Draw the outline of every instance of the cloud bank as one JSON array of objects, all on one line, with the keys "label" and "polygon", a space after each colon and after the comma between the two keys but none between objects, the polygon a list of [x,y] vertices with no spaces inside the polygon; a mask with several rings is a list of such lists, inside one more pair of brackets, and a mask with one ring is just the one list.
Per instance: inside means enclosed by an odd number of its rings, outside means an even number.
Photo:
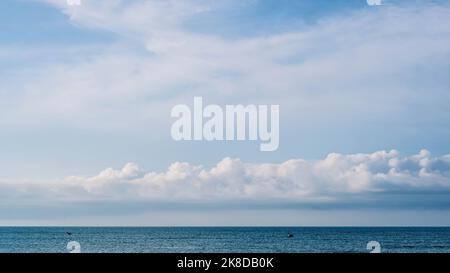
[{"label": "cloud bank", "polygon": [[165,172],[146,172],[133,163],[128,163],[121,169],[108,168],[93,176],[70,176],[61,180],[21,183],[1,183],[2,193],[21,198],[45,198],[49,200],[72,201],[88,200],[93,201],[139,201],[174,202],[200,201],[209,203],[237,201],[256,202],[265,202],[271,204],[290,202],[297,203],[326,203],[337,204],[348,201],[348,198],[370,197],[375,200],[382,199],[384,195],[394,193],[413,194],[450,195],[450,154],[434,158],[426,149],[415,155],[403,157],[396,150],[391,151],[380,151],[368,154],[352,154],[348,155],[333,153],[321,160],[292,159],[278,164],[253,164],[243,162],[239,159],[225,158],[211,168],[191,164],[184,162],[174,162]]}]

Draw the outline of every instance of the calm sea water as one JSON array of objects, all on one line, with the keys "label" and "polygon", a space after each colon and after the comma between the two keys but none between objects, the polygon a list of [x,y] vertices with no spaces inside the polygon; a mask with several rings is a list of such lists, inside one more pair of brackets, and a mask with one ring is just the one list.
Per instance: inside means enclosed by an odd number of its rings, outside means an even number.
[{"label": "calm sea water", "polygon": [[[82,252],[202,252],[298,252],[368,252],[365,247],[369,241],[378,241],[381,245],[382,252],[450,252],[450,227],[410,227],[406,228],[393,227],[226,227],[59,227],[0,227],[0,252],[67,252],[66,246],[69,241],[76,241],[80,243]],[[295,235],[288,239],[288,233]],[[73,233],[69,236],[66,232]]]}]

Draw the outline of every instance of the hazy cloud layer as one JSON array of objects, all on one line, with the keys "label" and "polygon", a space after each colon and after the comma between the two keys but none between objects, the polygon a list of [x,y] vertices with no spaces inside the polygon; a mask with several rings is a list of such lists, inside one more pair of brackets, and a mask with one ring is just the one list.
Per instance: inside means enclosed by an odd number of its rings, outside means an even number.
[{"label": "hazy cloud layer", "polygon": [[[99,30],[117,34],[117,42],[75,50],[69,48],[55,50],[56,54],[66,55],[61,62],[46,62],[31,69],[18,69],[14,75],[23,80],[15,86],[16,94],[4,93],[10,103],[2,110],[2,121],[15,126],[26,126],[35,123],[45,126],[62,123],[88,130],[134,129],[169,122],[168,112],[171,106],[181,102],[190,103],[194,95],[202,95],[212,103],[220,102],[281,104],[287,120],[308,127],[333,121],[345,126],[348,117],[362,126],[366,123],[390,119],[394,125],[399,120],[415,118],[417,122],[433,122],[450,117],[447,105],[449,97],[446,87],[447,78],[443,72],[449,70],[450,42],[450,8],[446,5],[421,5],[417,7],[387,7],[356,11],[343,15],[324,18],[314,24],[302,27],[291,26],[290,30],[261,36],[251,35],[235,38],[218,33],[202,33],[186,27],[186,22],[233,4],[229,1],[88,1],[79,6],[69,7],[64,0],[46,0],[68,15],[76,27]],[[414,111],[417,106],[431,109],[425,112]],[[244,1],[240,5],[250,5],[251,1]],[[328,114],[322,113],[325,106]]]}]

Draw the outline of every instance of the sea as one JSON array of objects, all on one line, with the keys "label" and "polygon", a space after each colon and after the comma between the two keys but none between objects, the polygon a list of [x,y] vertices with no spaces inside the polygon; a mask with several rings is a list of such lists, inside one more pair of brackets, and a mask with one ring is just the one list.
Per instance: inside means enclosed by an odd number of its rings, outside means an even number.
[{"label": "sea", "polygon": [[79,252],[92,253],[265,253],[359,253],[369,252],[368,243],[374,241],[378,244],[380,252],[393,253],[429,253],[450,252],[450,227],[0,227],[0,252],[7,253],[66,253],[74,250],[74,241]]}]

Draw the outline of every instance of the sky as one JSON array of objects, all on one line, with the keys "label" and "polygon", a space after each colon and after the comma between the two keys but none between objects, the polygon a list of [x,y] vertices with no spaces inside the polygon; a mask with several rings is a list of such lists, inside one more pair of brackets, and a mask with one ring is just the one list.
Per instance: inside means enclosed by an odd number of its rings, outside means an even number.
[{"label": "sky", "polygon": [[[68,5],[67,0],[3,0],[0,7],[0,225],[450,225],[450,43],[450,1],[400,0],[305,0],[299,1],[277,0],[185,0],[81,0],[81,5]],[[206,104],[249,104],[280,105],[280,146],[275,152],[261,152],[256,141],[174,141],[169,133],[172,125],[171,108],[178,104],[192,105],[195,96],[201,96]]]}]

